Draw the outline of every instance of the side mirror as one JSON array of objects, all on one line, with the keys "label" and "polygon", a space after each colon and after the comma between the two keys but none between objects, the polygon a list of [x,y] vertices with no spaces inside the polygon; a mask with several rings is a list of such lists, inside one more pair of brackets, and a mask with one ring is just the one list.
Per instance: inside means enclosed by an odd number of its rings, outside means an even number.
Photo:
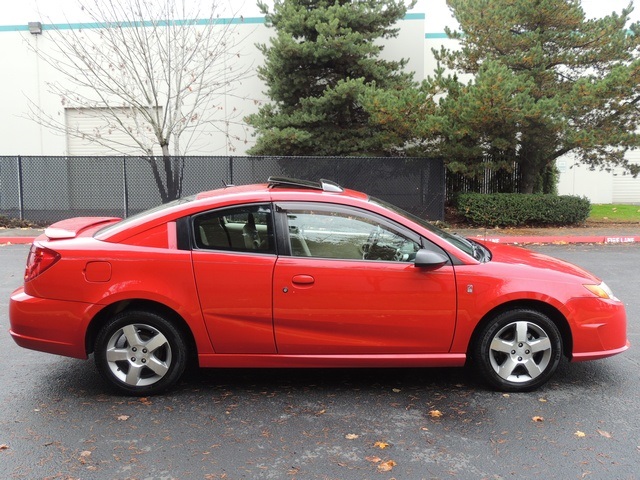
[{"label": "side mirror", "polygon": [[449,258],[442,254],[434,251],[425,249],[421,249],[416,253],[415,262],[415,266],[424,268],[435,269],[439,268],[449,262]]}]

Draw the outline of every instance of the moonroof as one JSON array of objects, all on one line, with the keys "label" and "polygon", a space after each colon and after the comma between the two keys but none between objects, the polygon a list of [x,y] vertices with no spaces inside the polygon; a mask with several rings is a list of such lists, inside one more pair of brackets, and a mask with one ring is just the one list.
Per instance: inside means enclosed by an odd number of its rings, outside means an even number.
[{"label": "moonroof", "polygon": [[343,188],[336,183],[325,179],[321,179],[318,182],[306,180],[296,179],[285,177],[269,177],[268,184],[271,187],[307,188],[317,190],[329,192],[342,192]]}]

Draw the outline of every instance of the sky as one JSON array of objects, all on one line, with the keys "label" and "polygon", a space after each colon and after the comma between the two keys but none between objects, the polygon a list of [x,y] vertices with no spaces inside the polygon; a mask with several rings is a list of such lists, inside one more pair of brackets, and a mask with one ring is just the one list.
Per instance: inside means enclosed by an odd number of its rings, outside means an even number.
[{"label": "sky", "polygon": [[[17,25],[25,25],[29,22],[38,21],[45,23],[77,23],[86,20],[78,6],[78,0],[0,0],[0,26]],[[416,7],[411,11],[415,13],[424,13],[426,17],[426,31],[435,33],[444,32],[444,25],[454,27],[455,25],[446,6],[445,0],[418,0]],[[582,4],[588,18],[601,17],[614,11],[619,12],[628,5],[631,0],[583,0]],[[255,0],[218,0],[222,7],[220,11],[222,17],[228,18],[234,16],[231,12],[236,11],[238,15],[246,17],[256,17],[261,16]],[[640,6],[632,14],[632,21],[640,20]],[[206,0],[200,0],[201,4],[207,4]],[[640,4],[640,0],[636,0],[636,4]],[[272,3],[268,0],[265,3]],[[91,4],[91,0],[86,1]]]}]

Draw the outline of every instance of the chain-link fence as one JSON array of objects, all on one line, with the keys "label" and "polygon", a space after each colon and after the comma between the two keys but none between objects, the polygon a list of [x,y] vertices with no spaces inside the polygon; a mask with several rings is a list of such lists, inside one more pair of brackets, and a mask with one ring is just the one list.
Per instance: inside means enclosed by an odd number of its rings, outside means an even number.
[{"label": "chain-link fence", "polygon": [[363,191],[373,196],[383,199],[430,220],[442,220],[444,215],[445,189],[445,176],[443,162],[437,159],[409,158],[269,157],[180,157],[165,165],[163,158],[135,157],[15,157],[0,157],[0,215],[43,223],[48,223],[74,216],[108,216],[125,217],[163,202],[162,190],[172,196],[184,196],[221,187],[225,184],[245,184],[265,182],[269,176],[285,176],[307,179],[326,178],[335,181],[345,187]]}]

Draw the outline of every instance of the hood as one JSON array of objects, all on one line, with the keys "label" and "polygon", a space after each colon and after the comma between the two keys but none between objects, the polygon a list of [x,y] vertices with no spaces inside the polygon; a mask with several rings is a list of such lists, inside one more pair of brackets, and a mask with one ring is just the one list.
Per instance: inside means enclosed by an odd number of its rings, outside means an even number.
[{"label": "hood", "polygon": [[562,273],[586,279],[595,283],[600,283],[600,279],[584,269],[571,263],[520,247],[506,245],[489,242],[481,242],[492,252],[492,258],[491,262],[496,262],[514,265],[524,265],[540,269]]}]

